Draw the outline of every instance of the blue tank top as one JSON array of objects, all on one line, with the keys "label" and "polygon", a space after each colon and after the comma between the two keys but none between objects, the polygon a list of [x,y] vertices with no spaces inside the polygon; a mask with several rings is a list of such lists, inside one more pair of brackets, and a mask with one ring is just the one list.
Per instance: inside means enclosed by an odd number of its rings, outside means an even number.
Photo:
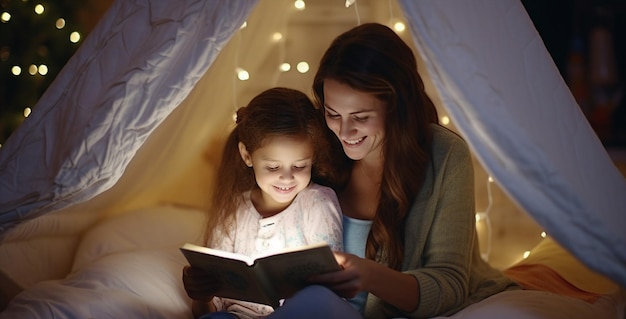
[{"label": "blue tank top", "polygon": [[[344,215],[343,218],[343,232],[344,248],[345,252],[356,255],[357,256],[363,258],[365,257],[365,248],[368,235],[371,228],[372,222],[371,220],[363,220],[351,218]],[[354,297],[347,300],[351,305],[361,313],[363,313],[364,306],[366,302],[368,293],[364,291],[359,293]]]}]

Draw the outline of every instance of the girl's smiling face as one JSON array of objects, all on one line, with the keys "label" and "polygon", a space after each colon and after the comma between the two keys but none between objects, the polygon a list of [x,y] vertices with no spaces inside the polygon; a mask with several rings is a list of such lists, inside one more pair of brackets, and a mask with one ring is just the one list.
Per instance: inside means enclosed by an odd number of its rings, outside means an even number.
[{"label": "girl's smiling face", "polygon": [[289,136],[273,136],[264,141],[263,146],[251,153],[247,151],[243,143],[239,143],[240,154],[246,165],[253,168],[256,182],[261,192],[260,198],[253,197],[253,202],[260,213],[266,216],[265,212],[277,213],[283,210],[291,203],[298,193],[309,185],[311,178],[314,150],[312,145],[306,138]]},{"label": "girl's smiling face", "polygon": [[369,157],[380,158],[382,154],[382,147],[385,135],[385,114],[386,106],[384,102],[372,95],[352,89],[347,85],[331,79],[325,79],[324,84],[324,106],[326,123],[339,139],[347,156],[354,160],[360,160]]}]

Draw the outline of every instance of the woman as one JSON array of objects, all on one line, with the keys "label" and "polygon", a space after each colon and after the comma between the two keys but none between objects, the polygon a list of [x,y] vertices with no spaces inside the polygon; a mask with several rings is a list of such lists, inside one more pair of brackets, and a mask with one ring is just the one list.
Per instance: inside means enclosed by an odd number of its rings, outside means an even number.
[{"label": "woman", "polygon": [[[339,296],[347,298],[365,318],[387,318],[396,317],[425,318],[452,314],[471,304],[504,290],[519,288],[516,284],[486,263],[480,256],[475,227],[474,182],[470,152],[462,138],[438,124],[436,109],[426,94],[412,50],[389,28],[381,24],[370,23],[358,26],[338,36],[332,43],[322,58],[313,85],[317,105],[345,158],[338,171],[345,173],[343,184],[336,188],[344,217],[344,237],[345,253],[335,253],[344,270],[315,277],[312,281],[329,288],[337,294],[320,294],[324,289],[317,286],[310,293],[306,288],[273,314],[272,318],[302,317],[308,312]],[[355,317],[353,313],[342,308],[323,315],[337,318]]]}]

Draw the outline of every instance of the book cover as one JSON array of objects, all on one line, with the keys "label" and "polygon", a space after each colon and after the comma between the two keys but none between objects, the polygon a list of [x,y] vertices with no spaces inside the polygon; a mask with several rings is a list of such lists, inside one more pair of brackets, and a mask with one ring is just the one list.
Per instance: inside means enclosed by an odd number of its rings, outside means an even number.
[{"label": "book cover", "polygon": [[322,243],[279,251],[271,254],[253,258],[239,254],[209,248],[187,243],[180,249],[191,266],[202,268],[217,275],[222,281],[222,289],[216,293],[217,296],[259,303],[269,305],[275,308],[279,306],[280,300],[288,298],[308,284],[308,278],[313,275],[340,270],[330,248],[326,243]]}]

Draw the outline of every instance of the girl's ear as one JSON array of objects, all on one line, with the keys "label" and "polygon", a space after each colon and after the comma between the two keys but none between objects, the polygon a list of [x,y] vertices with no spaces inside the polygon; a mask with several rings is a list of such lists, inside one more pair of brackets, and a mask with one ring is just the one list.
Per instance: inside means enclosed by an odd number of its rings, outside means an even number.
[{"label": "girl's ear", "polygon": [[240,155],[245,164],[249,167],[252,167],[252,162],[250,153],[247,150],[245,146],[242,142],[239,142],[238,145]]}]

